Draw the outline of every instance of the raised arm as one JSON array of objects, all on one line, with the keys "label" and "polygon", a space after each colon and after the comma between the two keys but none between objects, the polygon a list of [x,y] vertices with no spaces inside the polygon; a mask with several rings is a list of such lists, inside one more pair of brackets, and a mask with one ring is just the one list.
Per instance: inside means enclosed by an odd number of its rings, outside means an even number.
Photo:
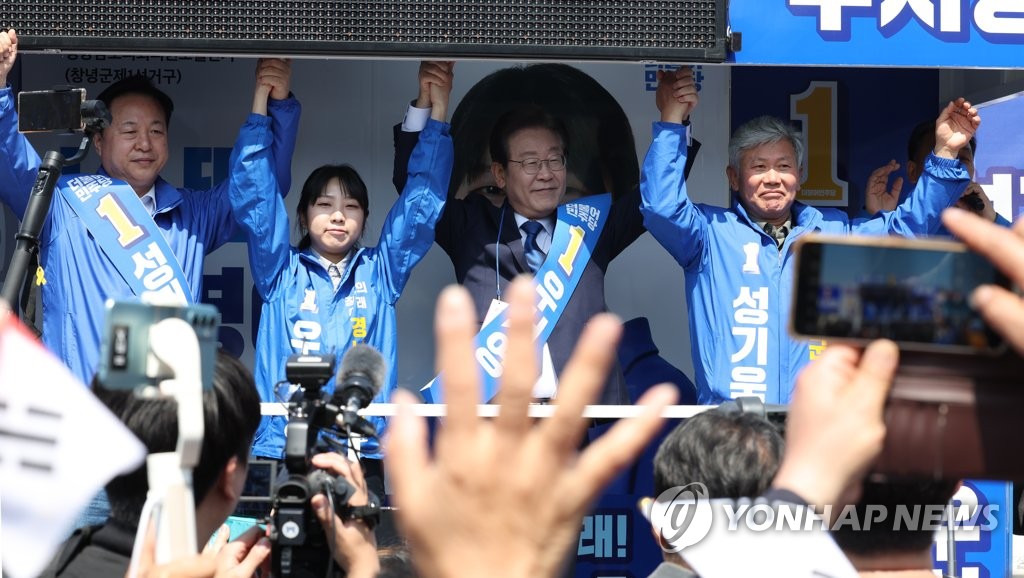
[{"label": "raised arm", "polygon": [[268,102],[275,88],[280,88],[280,76],[257,74],[252,112],[241,129],[230,158],[228,186],[228,196],[235,219],[246,235],[253,278],[260,295],[266,300],[273,296],[279,275],[287,264],[290,249],[288,213],[279,192],[279,186],[275,170],[277,165],[272,146],[275,138],[271,119],[267,116]]},{"label": "raised arm", "polygon": [[15,31],[11,30],[0,31],[0,199],[9,206],[19,219],[23,217],[29,193],[36,177],[41,159],[26,138],[17,130],[18,120],[14,105],[14,93],[7,84],[8,76],[16,61],[18,40]]},{"label": "raised arm", "polygon": [[389,212],[383,225],[379,246],[384,258],[382,263],[393,303],[397,301],[414,267],[427,254],[435,239],[435,226],[445,206],[453,159],[453,148],[448,125],[442,120],[432,118],[421,133],[409,163],[409,176],[404,191]]},{"label": "raised arm", "polygon": [[[657,96],[659,109],[663,112],[662,121],[688,126],[690,115],[698,103],[698,94],[692,68],[683,67],[667,75],[663,75],[658,79],[665,78],[668,86]],[[617,200],[610,215],[609,223],[605,228],[606,234],[615,235],[610,245],[612,249],[611,257],[614,258],[646,231],[644,217],[641,211],[641,195],[639,189],[634,189]],[[700,145],[698,141],[686,138],[686,151],[683,175],[683,180],[687,178]]]},{"label": "raised arm", "polygon": [[685,172],[687,157],[687,127],[681,124],[689,115],[696,103],[696,92],[691,69],[681,68],[675,72],[658,72],[659,85],[655,96],[662,120],[653,125],[654,138],[645,158],[641,173],[640,189],[642,200],[641,209],[646,227],[660,244],[685,268],[694,266],[705,245],[706,224],[700,211],[689,199],[686,191]]},{"label": "raised arm", "polygon": [[892,180],[891,187],[889,183],[891,175],[901,166],[893,159],[886,164],[875,169],[869,177],[865,194],[865,210],[871,217],[883,211],[892,211],[897,207],[903,183],[903,177],[899,176]]},{"label": "raised arm", "polygon": [[395,151],[393,171],[393,183],[400,194],[404,189],[408,176],[408,166],[420,132],[424,128],[427,117],[442,121],[446,118],[454,71],[454,61],[422,61],[419,66],[418,77],[418,97],[411,105],[404,122],[394,126],[393,134]]},{"label": "raised arm", "polygon": [[[291,177],[290,166],[298,129],[301,107],[296,99],[290,95],[290,83],[291,67],[290,61],[282,59],[259,59],[255,73],[256,83],[252,110],[268,124],[267,131],[270,140],[270,154],[272,174],[275,180],[273,189],[282,197],[288,193]],[[236,232],[237,221],[228,193],[229,184],[226,180],[217,184],[213,189],[205,191],[192,191],[185,198],[198,206],[195,213],[205,219],[202,225],[193,224],[193,230],[204,230],[207,254],[233,238]],[[246,125],[253,121],[251,114]],[[237,142],[233,154],[239,150]],[[244,127],[240,137],[246,133]]]},{"label": "raised arm", "polygon": [[291,63],[290,59],[260,59],[257,71],[258,81],[271,85],[270,100],[266,100],[267,110],[272,122],[273,136],[273,152],[275,160],[275,172],[281,197],[286,197],[291,187],[291,163],[293,156],[300,117],[301,107],[297,99],[290,93]]},{"label": "raised arm", "polygon": [[969,174],[957,158],[960,149],[969,143],[981,121],[978,111],[961,97],[946,106],[937,119],[935,133],[936,143],[932,153],[925,161],[924,170],[911,194],[891,212],[870,220],[854,223],[853,230],[860,233],[886,233],[909,237],[934,234],[939,228],[941,212],[956,203],[969,183]]},{"label": "raised arm", "polygon": [[7,87],[7,77],[13,67],[17,57],[17,35],[14,28],[4,32],[0,32],[0,88]]}]

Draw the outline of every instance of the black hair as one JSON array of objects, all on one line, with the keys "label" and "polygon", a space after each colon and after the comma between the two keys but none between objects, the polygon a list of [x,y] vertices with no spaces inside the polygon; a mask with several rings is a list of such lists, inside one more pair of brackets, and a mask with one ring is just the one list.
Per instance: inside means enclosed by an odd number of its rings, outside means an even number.
[{"label": "black hair", "polygon": [[[194,469],[192,477],[195,503],[199,504],[212,488],[231,457],[237,457],[242,464],[247,463],[250,447],[261,417],[260,400],[251,372],[236,359],[223,352],[217,353],[212,389],[203,392],[204,433],[199,462]],[[96,378],[93,382],[93,392],[142,442],[150,453],[170,452],[175,450],[178,436],[177,403],[172,399],[142,399],[130,390],[109,390]],[[138,522],[148,491],[147,468],[145,463],[133,472],[116,477],[106,484],[112,518],[133,528]]]},{"label": "black hair", "polygon": [[378,554],[380,565],[380,570],[378,574],[378,578],[416,578],[418,574],[415,569],[412,559],[411,553],[407,545],[403,543],[397,543],[395,544],[383,546],[378,549]]},{"label": "black hair", "polygon": [[521,130],[535,128],[546,129],[558,136],[561,141],[564,156],[568,156],[570,150],[568,133],[563,122],[535,104],[510,110],[497,119],[491,133],[489,141],[492,161],[507,168],[509,160],[509,142],[512,136]]},{"label": "black hair", "polygon": [[168,128],[174,107],[172,99],[164,92],[157,88],[147,76],[137,74],[120,79],[106,88],[98,95],[97,99],[103,102],[109,110],[113,101],[119,97],[130,94],[137,94],[147,96],[156,101],[163,111],[165,123]]},{"label": "black hair", "polygon": [[755,497],[763,493],[770,485],[780,465],[784,446],[783,438],[775,427],[763,417],[749,413],[726,413],[710,410],[689,418],[670,432],[659,448],[654,459],[654,491],[656,497],[669,488],[699,482],[707,486],[709,498],[728,498]]},{"label": "black hair", "polygon": [[367,188],[364,182],[354,168],[346,164],[340,165],[323,165],[314,170],[307,178],[303,185],[296,211],[297,220],[296,225],[301,236],[298,248],[302,250],[309,248],[311,243],[307,230],[308,224],[304,225],[308,208],[321,196],[331,180],[337,178],[343,190],[348,197],[356,200],[363,212],[365,220],[369,215],[369,204]]},{"label": "black hair", "polygon": [[585,72],[565,64],[546,63],[497,70],[476,83],[460,101],[452,116],[452,132],[454,147],[454,161],[449,193],[453,195],[462,184],[490,171],[491,158],[487,150],[496,120],[510,110],[528,105],[536,105],[562,121],[569,136],[563,144],[572,143],[572,150],[566,153],[569,170],[578,178],[589,193],[611,192],[616,197],[630,192],[639,184],[639,166],[633,134],[628,118],[620,105],[604,87]]},{"label": "black hair", "polygon": [[[921,164],[935,145],[935,135],[936,121],[933,119],[923,121],[916,125],[913,129],[907,143],[907,160]],[[972,153],[976,153],[977,147],[977,140],[973,135],[968,143]]]},{"label": "black hair", "polygon": [[[898,528],[896,522],[897,510],[906,509],[907,514],[913,518],[916,509],[918,523],[927,518],[925,508],[942,508],[949,502],[956,490],[958,480],[909,480],[875,481],[868,479],[863,482],[861,497],[855,505],[848,506],[856,511],[855,524],[833,523],[832,537],[845,553],[861,556],[878,556],[890,553],[913,553],[928,550],[934,540],[935,527],[924,523],[910,524],[900,523]],[[868,523],[868,506],[885,508],[886,519]]]}]

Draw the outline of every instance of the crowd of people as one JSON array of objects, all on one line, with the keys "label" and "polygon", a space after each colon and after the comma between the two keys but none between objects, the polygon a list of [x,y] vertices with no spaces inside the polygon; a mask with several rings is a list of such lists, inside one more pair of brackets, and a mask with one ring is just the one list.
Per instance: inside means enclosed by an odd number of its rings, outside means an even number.
[{"label": "crowd of people", "polygon": [[[101,164],[98,173],[61,181],[40,237],[44,342],[153,453],[173,449],[179,431],[173,403],[109,390],[94,376],[99,362],[105,301],[157,293],[190,304],[201,297],[203,257],[239,233],[246,236],[253,279],[262,301],[254,372],[220,353],[211,390],[204,395],[207,435],[193,479],[198,542],[203,545],[239,503],[251,458],[282,460],[286,417],[260,415],[260,403],[290,398],[284,364],[292,354],[341,353],[357,342],[374,346],[393,367],[398,357],[395,307],[414,268],[436,242],[450,257],[458,284],[439,295],[435,324],[438,379],[428,395],[447,404],[447,417],[429,447],[427,426],[410,408],[419,401],[390,375],[373,401],[399,403],[395,419],[373,419],[381,439],[364,442],[358,462],[335,453],[317,454],[311,463],[353,484],[350,506],[363,507],[389,484],[405,549],[379,551],[373,526],[360,517],[339,517],[323,495],[312,500],[335,563],[349,576],[563,575],[583,517],[612,479],[631,465],[662,429],[661,410],[679,400],[711,405],[744,395],[790,406],[784,439],[769,422],[746,413],[707,412],[685,422],[665,438],[653,459],[654,495],[700,480],[714,499],[754,499],[812,509],[874,500],[895,486],[864,479],[886,433],[882,410],[900,358],[895,344],[881,340],[862,349],[832,344],[812,362],[810,345],[787,334],[796,241],[811,232],[918,237],[949,231],[1019,283],[1024,281],[1024,228],[1001,223],[973,180],[972,155],[980,114],[962,98],[948,104],[910,148],[914,189],[903,201],[885,184],[893,164],[875,171],[869,189],[867,218],[796,201],[805,165],[804,139],[789,123],[773,117],[754,118],[732,133],[725,171],[733,199],[727,208],[693,203],[685,179],[700,146],[689,133],[699,94],[691,68],[658,73],[652,143],[636,175],[619,176],[601,166],[623,160],[579,154],[616,128],[588,126],[539,98],[485,99],[489,107],[447,114],[456,64],[424,61],[418,70],[418,95],[395,132],[395,185],[400,191],[375,246],[363,244],[370,199],[363,179],[349,164],[324,164],[304,179],[292,224],[285,208],[301,108],[291,89],[291,63],[268,57],[257,62],[252,107],[233,147],[227,180],[204,192],[177,188],[159,176],[169,155],[168,132],[174,103],[141,76],[120,80],[98,95],[111,111],[111,124],[89,135]],[[638,387],[616,347],[624,324],[606,311],[604,279],[609,263],[647,230],[676,259],[684,273],[696,382]],[[45,575],[248,576],[269,563],[272,547],[258,526],[231,543],[224,530],[197,556],[156,565],[154,542],[139,520],[148,487],[144,467],[110,481],[95,514],[58,552]],[[0,197],[20,218],[41,160],[18,128],[8,76],[17,58],[17,33],[0,33]],[[868,542],[837,534],[835,540],[847,555],[833,571],[925,571],[921,538],[890,550],[888,535]],[[982,286],[971,295],[971,306],[1020,353],[1024,354],[1024,301],[1005,289]],[[637,404],[643,411],[591,439],[582,408],[589,404]],[[654,576],[735,575],[728,559],[714,568],[691,564],[653,528],[667,555]],[[929,491],[900,486],[897,498],[947,502],[957,481],[944,480]],[[785,575],[794,555],[784,539],[772,559],[759,561],[771,575]],[[523,86],[522,68],[482,80],[479,91],[510,82]],[[527,409],[534,404],[555,404],[554,417],[534,423]],[[532,74],[561,79],[576,69],[539,64]],[[479,403],[500,404],[498,418],[477,418]],[[478,347],[498,339],[497,356],[480,355]]]}]

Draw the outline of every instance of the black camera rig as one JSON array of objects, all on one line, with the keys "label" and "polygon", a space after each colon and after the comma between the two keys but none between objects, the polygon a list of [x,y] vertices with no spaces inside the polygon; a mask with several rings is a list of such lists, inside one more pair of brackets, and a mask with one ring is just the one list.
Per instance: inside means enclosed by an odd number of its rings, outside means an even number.
[{"label": "black camera rig", "polygon": [[335,377],[335,355],[296,355],[289,358],[286,367],[286,381],[299,387],[289,401],[289,416],[286,428],[285,465],[288,473],[284,481],[274,488],[269,536],[272,543],[273,575],[283,577],[325,576],[333,563],[331,544],[312,508],[311,498],[323,493],[341,520],[361,519],[372,529],[378,524],[380,513],[380,499],[372,492],[368,492],[368,504],[361,506],[352,506],[348,503],[357,490],[347,480],[311,466],[311,459],[323,442],[335,450],[346,451],[345,443],[330,436],[350,440],[353,435],[376,437],[376,431],[372,424],[347,409],[339,390],[332,396],[322,393],[324,384]]}]

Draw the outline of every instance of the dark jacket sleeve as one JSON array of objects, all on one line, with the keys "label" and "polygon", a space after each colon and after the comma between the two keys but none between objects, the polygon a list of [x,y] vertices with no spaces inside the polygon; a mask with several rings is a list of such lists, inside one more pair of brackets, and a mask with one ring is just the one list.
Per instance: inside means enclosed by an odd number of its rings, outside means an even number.
[{"label": "dark jacket sleeve", "polygon": [[686,162],[684,168],[684,179],[688,179],[690,173],[699,151],[701,147],[701,143],[696,139],[692,139],[688,146]]},{"label": "dark jacket sleeve", "polygon": [[404,189],[408,176],[408,164],[419,137],[419,132],[403,132],[401,122],[393,126],[393,137],[395,153],[394,155],[393,178],[393,183],[397,193],[401,193]]}]

